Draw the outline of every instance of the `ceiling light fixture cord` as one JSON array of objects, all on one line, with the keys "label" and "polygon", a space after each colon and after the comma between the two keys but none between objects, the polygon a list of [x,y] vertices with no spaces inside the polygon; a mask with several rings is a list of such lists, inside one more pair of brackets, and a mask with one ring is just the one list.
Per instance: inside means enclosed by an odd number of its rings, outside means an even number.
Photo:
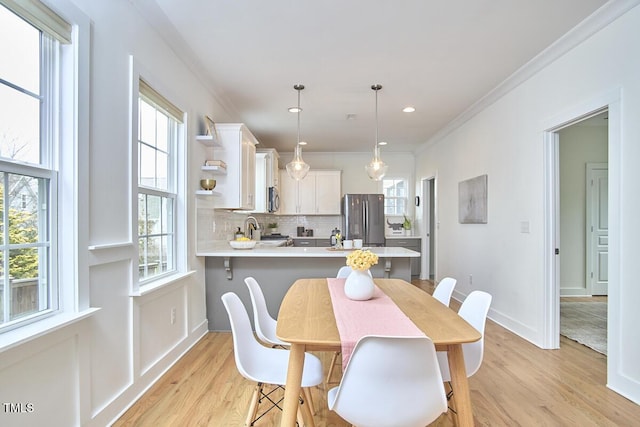
[{"label": "ceiling light fixture cord", "polygon": [[310,167],[302,158],[302,151],[300,141],[300,114],[301,110],[300,105],[300,92],[305,88],[303,84],[294,85],[294,89],[298,91],[297,119],[297,143],[295,147],[294,156],[291,162],[286,165],[287,172],[290,177],[298,181],[304,179],[309,171]]},{"label": "ceiling light fixture cord", "polygon": [[375,92],[375,142],[374,149],[379,146],[378,145],[379,141],[378,124],[378,92],[382,87],[382,86],[378,84],[376,85],[372,85],[371,87]]},{"label": "ceiling light fixture cord", "polygon": [[365,169],[370,179],[380,181],[385,176],[388,166],[382,160],[380,156],[380,152],[378,136],[378,91],[383,87],[379,84],[371,85],[371,89],[375,91],[375,135],[374,154],[370,163],[365,166]]},{"label": "ceiling light fixture cord", "polygon": [[297,91],[297,145],[301,144],[300,143],[300,114],[301,110],[300,105],[300,93],[303,88],[304,90],[304,85],[294,85],[294,87]]}]

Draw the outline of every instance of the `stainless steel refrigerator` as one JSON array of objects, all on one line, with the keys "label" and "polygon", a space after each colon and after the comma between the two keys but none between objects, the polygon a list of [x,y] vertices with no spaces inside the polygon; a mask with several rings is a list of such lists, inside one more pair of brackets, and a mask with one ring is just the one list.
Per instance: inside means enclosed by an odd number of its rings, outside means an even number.
[{"label": "stainless steel refrigerator", "polygon": [[342,199],[343,229],[343,239],[362,239],[365,246],[385,246],[384,199],[384,194],[345,194]]}]

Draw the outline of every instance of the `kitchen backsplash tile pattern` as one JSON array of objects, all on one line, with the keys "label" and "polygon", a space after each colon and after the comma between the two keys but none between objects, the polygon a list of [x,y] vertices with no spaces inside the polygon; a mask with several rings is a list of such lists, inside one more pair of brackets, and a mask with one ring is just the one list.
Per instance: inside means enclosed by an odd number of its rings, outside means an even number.
[{"label": "kitchen backsplash tile pattern", "polygon": [[257,219],[263,229],[263,233],[268,232],[266,228],[268,223],[278,223],[277,232],[283,235],[287,235],[293,237],[297,237],[297,227],[301,226],[307,229],[313,230],[313,237],[324,237],[329,238],[334,228],[341,228],[342,217],[340,215],[320,216],[307,216],[303,215],[295,216],[281,216],[262,214],[241,213],[232,211],[220,210],[214,210],[212,209],[202,213],[198,217],[198,221],[210,224],[205,235],[199,235],[200,239],[212,238],[214,240],[230,240],[239,226],[244,232],[244,223],[246,218],[251,215]]}]

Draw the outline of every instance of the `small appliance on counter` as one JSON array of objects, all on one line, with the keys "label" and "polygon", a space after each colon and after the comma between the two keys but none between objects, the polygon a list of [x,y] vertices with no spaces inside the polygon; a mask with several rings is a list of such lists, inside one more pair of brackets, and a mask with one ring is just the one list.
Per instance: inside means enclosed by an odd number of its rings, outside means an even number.
[{"label": "small appliance on counter", "polygon": [[239,239],[243,237],[245,237],[245,233],[243,231],[242,232],[240,227],[237,227],[237,229],[235,233],[234,234],[234,239]]},{"label": "small appliance on counter", "polygon": [[341,245],[341,238],[340,231],[337,227],[332,230],[332,233],[330,237],[330,246],[333,247],[337,247]]}]

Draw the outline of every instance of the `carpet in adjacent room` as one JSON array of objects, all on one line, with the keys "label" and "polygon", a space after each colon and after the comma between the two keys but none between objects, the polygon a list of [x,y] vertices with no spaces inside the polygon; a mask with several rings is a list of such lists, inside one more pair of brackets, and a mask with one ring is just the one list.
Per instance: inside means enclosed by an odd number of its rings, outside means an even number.
[{"label": "carpet in adjacent room", "polygon": [[561,335],[585,345],[602,354],[607,354],[607,302],[560,302],[560,331]]}]

